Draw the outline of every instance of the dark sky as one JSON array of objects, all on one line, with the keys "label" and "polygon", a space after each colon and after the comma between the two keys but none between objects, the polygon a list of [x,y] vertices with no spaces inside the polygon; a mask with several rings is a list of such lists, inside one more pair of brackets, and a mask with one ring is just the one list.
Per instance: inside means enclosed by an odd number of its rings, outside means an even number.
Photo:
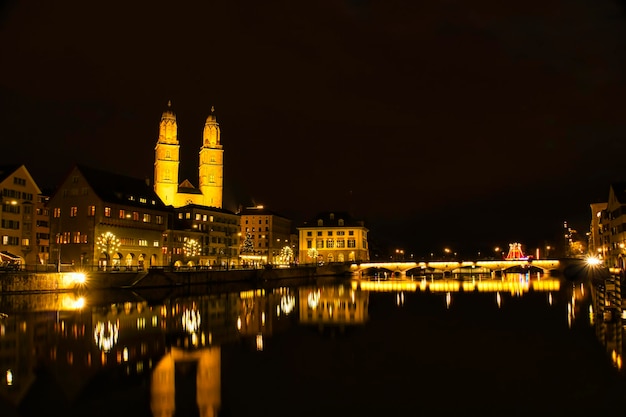
[{"label": "dark sky", "polygon": [[214,105],[225,151],[225,208],[236,210],[238,205],[262,204],[299,222],[323,210],[347,210],[366,221],[374,244],[400,247],[417,254],[441,251],[444,245],[467,253],[519,241],[529,248],[559,242],[564,220],[583,233],[589,229],[590,203],[607,198],[610,182],[626,178],[626,167],[620,159],[626,149],[626,18],[622,4],[609,0],[547,0],[532,2],[473,1],[347,0],[236,2],[232,1],[168,2],[36,0],[5,2],[0,15],[0,136],[3,146],[0,163],[24,163],[41,187],[54,187],[76,162],[137,177],[152,178],[159,119],[169,99],[177,116],[183,161],[181,176],[197,184],[197,167],[203,124]]}]

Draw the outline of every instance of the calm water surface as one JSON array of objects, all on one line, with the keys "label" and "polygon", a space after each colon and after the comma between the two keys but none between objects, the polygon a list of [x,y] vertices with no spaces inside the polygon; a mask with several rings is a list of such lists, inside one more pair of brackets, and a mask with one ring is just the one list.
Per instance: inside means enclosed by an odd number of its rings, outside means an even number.
[{"label": "calm water surface", "polygon": [[105,292],[0,296],[0,416],[178,416],[447,416],[478,415],[485,416],[626,415],[626,390],[621,369],[623,326],[619,311],[612,317],[594,308],[599,299],[604,305],[610,297],[589,285],[536,275],[513,274],[502,277],[465,276],[446,280],[426,278],[411,280],[359,281],[322,279],[299,284],[294,282],[257,288],[242,285],[145,290],[141,292]]}]

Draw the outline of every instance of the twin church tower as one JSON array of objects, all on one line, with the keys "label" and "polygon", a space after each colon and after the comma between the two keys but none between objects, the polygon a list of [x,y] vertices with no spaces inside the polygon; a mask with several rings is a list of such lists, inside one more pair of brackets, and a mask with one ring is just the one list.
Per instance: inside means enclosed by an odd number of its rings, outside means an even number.
[{"label": "twin church tower", "polygon": [[199,185],[197,189],[186,179],[179,184],[180,146],[178,141],[176,115],[172,110],[170,101],[167,108],[163,113],[160,122],[159,135],[155,150],[154,177],[154,190],[165,204],[175,207],[180,207],[190,204],[222,208],[223,180],[223,148],[220,141],[220,129],[215,116],[213,107],[205,123],[202,144],[199,154]]}]

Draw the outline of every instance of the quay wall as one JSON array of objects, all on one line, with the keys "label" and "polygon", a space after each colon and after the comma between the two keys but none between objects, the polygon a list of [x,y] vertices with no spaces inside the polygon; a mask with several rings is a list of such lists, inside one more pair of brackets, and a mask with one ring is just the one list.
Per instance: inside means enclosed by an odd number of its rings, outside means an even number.
[{"label": "quay wall", "polygon": [[85,282],[81,282],[81,274],[76,272],[44,273],[25,272],[15,271],[0,274],[0,293],[16,293],[33,292],[113,289],[133,289],[180,286],[187,285],[236,283],[262,284],[274,281],[314,278],[325,276],[340,276],[348,274],[349,265],[304,266],[285,268],[214,270],[209,269],[193,270],[174,270],[162,268],[151,268],[146,271],[105,271],[91,272],[84,274]]}]

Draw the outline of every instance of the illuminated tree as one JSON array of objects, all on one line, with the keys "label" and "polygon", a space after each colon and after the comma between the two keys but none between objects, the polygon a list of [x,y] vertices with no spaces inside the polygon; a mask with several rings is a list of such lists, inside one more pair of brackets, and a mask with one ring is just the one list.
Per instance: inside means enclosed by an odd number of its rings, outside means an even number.
[{"label": "illuminated tree", "polygon": [[281,250],[279,258],[279,261],[284,264],[287,264],[291,262],[293,258],[293,250],[288,246],[284,246]]},{"label": "illuminated tree", "polygon": [[246,236],[243,243],[242,244],[241,253],[244,254],[251,254],[255,252],[254,245],[250,233],[246,233]]},{"label": "illuminated tree", "polygon": [[316,248],[310,248],[307,253],[308,257],[312,258],[312,262],[317,262],[318,256],[318,252]]},{"label": "illuminated tree", "polygon": [[120,240],[114,234],[110,232],[105,232],[107,233],[103,233],[97,238],[96,243],[97,246],[100,251],[109,255],[113,254],[117,252],[121,244]]},{"label": "illuminated tree", "polygon": [[197,240],[195,239],[186,239],[184,245],[183,249],[185,257],[190,258],[188,257],[193,257],[197,255],[199,251],[199,246],[200,246]]}]

